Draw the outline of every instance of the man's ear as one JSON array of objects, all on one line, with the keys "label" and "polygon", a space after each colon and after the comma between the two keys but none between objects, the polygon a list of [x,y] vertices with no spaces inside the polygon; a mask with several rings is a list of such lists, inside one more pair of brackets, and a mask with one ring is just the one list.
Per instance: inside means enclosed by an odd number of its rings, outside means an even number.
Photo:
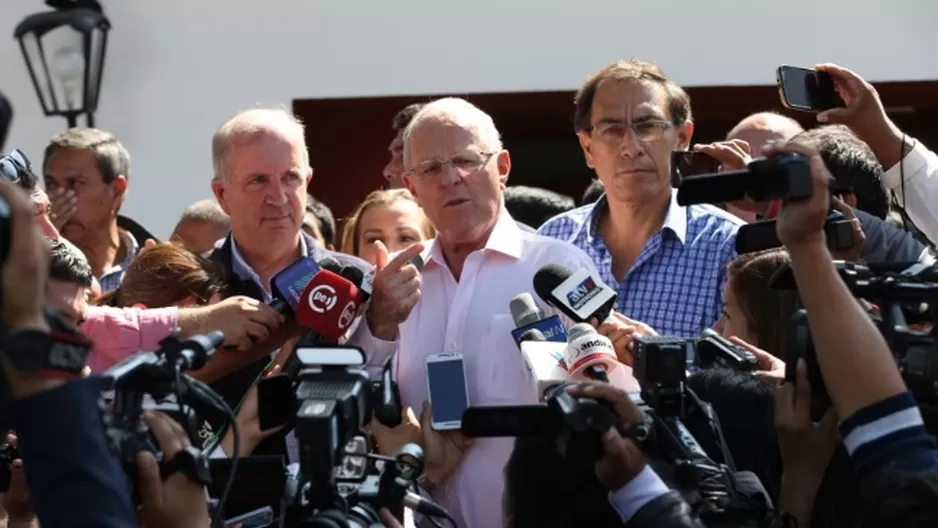
[{"label": "man's ear", "polygon": [[506,150],[502,150],[497,156],[497,164],[499,177],[503,189],[507,184],[511,168],[511,161],[509,152]]},{"label": "man's ear", "polygon": [[217,202],[226,214],[231,215],[230,210],[225,198],[226,185],[222,182],[216,179],[212,179],[211,186],[212,190]]},{"label": "man's ear", "polygon": [[593,158],[593,154],[591,149],[592,145],[592,140],[590,132],[583,130],[577,132],[577,136],[581,147],[583,151],[585,160],[588,167],[595,170],[595,164]]},{"label": "man's ear", "polygon": [[126,177],[122,175],[117,175],[111,184],[111,188],[113,197],[113,210],[116,211],[120,208],[124,200],[128,186]]},{"label": "man's ear", "polygon": [[688,149],[692,139],[694,130],[694,123],[691,121],[686,121],[684,124],[677,126],[677,135],[679,143],[679,150],[686,150]]}]

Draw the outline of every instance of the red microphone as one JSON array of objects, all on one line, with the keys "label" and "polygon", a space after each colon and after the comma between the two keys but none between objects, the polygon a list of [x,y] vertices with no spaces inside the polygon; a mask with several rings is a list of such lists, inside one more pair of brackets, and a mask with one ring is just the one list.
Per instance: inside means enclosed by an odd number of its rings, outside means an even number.
[{"label": "red microphone", "polygon": [[346,333],[357,313],[359,305],[359,290],[354,284],[337,274],[326,269],[322,269],[311,278],[297,304],[296,313],[296,322],[302,326],[315,332],[325,341],[336,341]]}]

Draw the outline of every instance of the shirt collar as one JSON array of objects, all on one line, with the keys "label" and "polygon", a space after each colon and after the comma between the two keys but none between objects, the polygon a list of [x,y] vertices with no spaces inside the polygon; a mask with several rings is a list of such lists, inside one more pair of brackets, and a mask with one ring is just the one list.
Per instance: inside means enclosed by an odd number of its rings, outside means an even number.
[{"label": "shirt collar", "polygon": [[[498,219],[482,251],[487,252],[496,252],[515,259],[521,259],[522,237],[522,232],[505,208],[501,208]],[[440,265],[446,265],[438,237],[434,237],[422,253],[422,257],[425,263],[434,262]]]},{"label": "shirt collar", "polygon": [[[666,215],[662,226],[661,231],[667,230],[673,233],[682,245],[685,241],[687,229],[687,208],[677,204],[677,190],[672,190],[671,197]],[[609,205],[607,195],[604,193],[595,203],[589,213],[587,219],[583,227],[588,242],[592,242],[595,238],[599,236],[599,222],[603,215],[607,213]]]},{"label": "shirt collar", "polygon": [[[251,280],[266,290],[269,289],[269,284],[263,284],[260,277],[246,261],[239,249],[233,234],[230,234],[231,240],[232,262],[232,270],[241,280]],[[301,233],[299,238],[300,242],[300,254],[304,257],[309,257],[309,248],[304,238]]]},{"label": "shirt collar", "polygon": [[125,247],[126,253],[123,261],[114,265],[113,267],[102,274],[103,277],[119,272],[123,272],[128,268],[135,258],[140,248],[139,243],[133,235],[128,231],[122,229],[118,229],[118,233]]}]

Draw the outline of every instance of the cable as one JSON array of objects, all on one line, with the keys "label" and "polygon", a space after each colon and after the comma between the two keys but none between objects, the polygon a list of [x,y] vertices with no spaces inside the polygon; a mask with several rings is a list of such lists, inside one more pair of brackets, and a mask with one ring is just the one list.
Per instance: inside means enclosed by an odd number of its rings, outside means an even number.
[{"label": "cable", "polygon": [[190,376],[183,376],[182,378],[191,392],[197,395],[207,403],[211,404],[227,415],[233,438],[233,450],[235,455],[232,459],[228,478],[219,500],[220,507],[214,513],[211,526],[215,528],[221,527],[224,522],[223,516],[224,512],[223,507],[233,486],[240,457],[240,434],[234,412],[222,398],[204,383]]}]

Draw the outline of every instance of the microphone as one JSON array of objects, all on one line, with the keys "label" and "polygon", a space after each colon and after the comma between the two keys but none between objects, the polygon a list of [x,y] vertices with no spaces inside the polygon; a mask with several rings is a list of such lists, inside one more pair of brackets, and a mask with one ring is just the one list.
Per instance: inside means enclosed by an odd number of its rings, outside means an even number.
[{"label": "microphone", "polygon": [[534,389],[542,400],[546,398],[554,388],[569,381],[570,377],[567,372],[564,357],[565,342],[548,341],[540,330],[534,328],[525,332],[519,339],[519,347]]},{"label": "microphone", "polygon": [[541,340],[566,343],[567,339],[567,332],[561,319],[557,316],[546,317],[543,311],[537,306],[532,295],[526,292],[518,295],[511,299],[509,308],[516,327],[511,333],[516,343],[520,346],[523,336],[533,330],[537,331],[544,338]]},{"label": "microphone", "polygon": [[[323,269],[314,259],[305,257],[297,260],[274,276],[271,280],[271,289],[274,300],[268,305],[283,314],[295,318],[297,306],[307,286],[312,278]],[[322,261],[326,263],[332,257],[328,257]]]},{"label": "microphone", "polygon": [[338,274],[342,271],[343,266],[337,259],[331,256],[326,256],[318,262],[319,268],[326,269],[334,273]]},{"label": "microphone", "polygon": [[408,491],[405,495],[403,501],[404,506],[415,512],[432,517],[440,517],[449,518],[448,512],[443,508],[432,501],[428,500],[413,492]]},{"label": "microphone", "polygon": [[356,286],[359,290],[359,300],[361,304],[367,303],[373,291],[374,269],[366,274],[359,267],[350,265],[342,268],[339,273],[343,277]]},{"label": "microphone", "polygon": [[555,264],[548,264],[536,272],[533,282],[535,292],[546,302],[559,310],[577,323],[587,323],[593,318],[597,318],[600,323],[606,320],[614,308],[617,296],[616,292],[604,284],[600,279],[593,277],[587,269],[580,269],[573,273],[565,267]]},{"label": "microphone", "polygon": [[312,330],[322,339],[328,341],[336,341],[345,334],[355,317],[359,303],[359,290],[354,284],[337,274],[326,269],[322,269],[311,277],[295,309],[297,323],[304,327]]},{"label": "microphone", "polygon": [[564,351],[565,360],[571,379],[589,379],[609,383],[609,378],[607,373],[613,370],[619,363],[612,344],[608,338],[597,333],[588,323],[578,323],[569,330],[569,342]]}]

